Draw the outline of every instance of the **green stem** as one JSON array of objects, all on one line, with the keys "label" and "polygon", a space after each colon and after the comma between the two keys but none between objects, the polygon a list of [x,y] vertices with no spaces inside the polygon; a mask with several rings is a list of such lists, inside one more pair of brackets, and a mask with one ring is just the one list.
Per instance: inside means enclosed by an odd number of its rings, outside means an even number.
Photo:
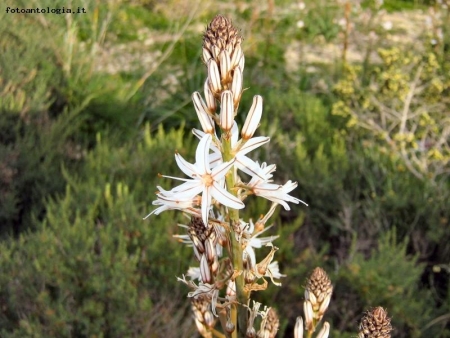
[{"label": "green stem", "polygon": [[[236,306],[237,316],[237,323],[235,333],[239,332],[239,337],[245,337],[245,333],[247,328],[247,309],[241,305],[247,305],[250,295],[250,293],[244,290],[245,282],[243,273],[242,273],[235,279],[237,300],[239,304]],[[234,269],[238,271],[243,272],[243,250],[241,245],[236,238],[234,229],[239,227],[239,211],[228,207],[229,215],[229,219],[231,231],[231,257]],[[224,161],[231,161],[233,158],[230,139],[224,134],[222,138],[223,156]],[[231,170],[226,176],[226,180],[227,190],[234,195],[237,196],[237,191],[234,189],[236,181],[236,174],[235,170]]]}]

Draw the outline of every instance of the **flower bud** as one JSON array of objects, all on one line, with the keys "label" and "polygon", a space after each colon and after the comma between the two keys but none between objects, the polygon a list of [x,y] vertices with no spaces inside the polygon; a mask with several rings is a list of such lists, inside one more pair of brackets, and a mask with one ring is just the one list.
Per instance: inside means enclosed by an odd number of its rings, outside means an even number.
[{"label": "flower bud", "polygon": [[210,86],[208,80],[206,80],[204,86],[204,94],[206,102],[206,105],[210,114],[214,114],[216,110],[216,101],[214,96],[210,88]]},{"label": "flower bud", "polygon": [[246,120],[242,129],[241,134],[242,138],[247,140],[251,138],[255,132],[259,124],[262,114],[263,104],[263,100],[260,95],[256,95],[253,99],[253,103],[247,116]]},{"label": "flower bud", "polygon": [[233,333],[235,329],[235,325],[234,324],[232,321],[227,321],[226,324],[225,329],[229,334]]},{"label": "flower bud", "polygon": [[308,300],[305,300],[303,306],[304,304],[304,311],[305,323],[306,329],[309,331],[313,331],[314,333],[314,314],[313,310],[312,305]]},{"label": "flower bud", "polygon": [[242,72],[240,68],[236,67],[234,71],[232,84],[231,86],[231,90],[233,94],[233,100],[236,110],[239,104],[242,93],[243,79]]},{"label": "flower bud", "polygon": [[204,320],[206,325],[210,328],[214,327],[215,321],[215,320],[214,316],[212,312],[208,310],[204,314]]},{"label": "flower bud", "polygon": [[317,335],[316,338],[328,338],[330,329],[330,326],[328,322],[325,322],[323,325],[322,329],[320,331]]},{"label": "flower bud", "polygon": [[303,330],[304,332],[303,325],[303,321],[302,317],[297,317],[296,323],[294,329],[294,338],[303,338]]},{"label": "flower bud", "polygon": [[211,60],[212,56],[209,50],[210,49],[204,48],[202,50],[202,58],[204,63],[207,64],[210,58]]},{"label": "flower bud", "polygon": [[214,131],[214,123],[212,118],[208,113],[208,108],[198,92],[194,92],[192,96],[193,103],[203,130],[206,133],[212,134]]},{"label": "flower bud", "polygon": [[220,69],[221,79],[222,81],[226,81],[228,77],[228,75],[231,69],[230,62],[231,64],[229,53],[227,50],[222,50],[219,55]]},{"label": "flower bud", "polygon": [[231,63],[230,61],[231,67],[232,69],[236,68],[240,63],[242,58],[244,58],[243,52],[242,51],[241,46],[239,46],[235,48],[231,57]]},{"label": "flower bud", "polygon": [[207,260],[206,255],[202,255],[202,257],[200,263],[200,270],[201,278],[203,283],[211,283],[212,277],[211,279],[211,274]]},{"label": "flower bud", "polygon": [[234,105],[233,103],[232,92],[228,90],[222,93],[221,98],[220,124],[221,128],[225,131],[229,131],[232,128],[234,120]]},{"label": "flower bud", "polygon": [[211,58],[208,62],[208,77],[211,88],[211,91],[215,94],[220,92],[222,88],[219,70],[216,62],[212,59]]}]

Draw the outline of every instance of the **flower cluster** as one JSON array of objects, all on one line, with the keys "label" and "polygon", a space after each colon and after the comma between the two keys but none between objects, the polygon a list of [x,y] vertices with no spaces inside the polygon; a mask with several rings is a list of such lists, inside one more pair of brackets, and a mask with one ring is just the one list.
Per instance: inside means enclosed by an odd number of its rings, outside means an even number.
[{"label": "flower cluster", "polygon": [[[256,95],[243,125],[240,129],[235,120],[243,90],[243,72],[245,60],[241,47],[242,37],[229,20],[222,16],[216,16],[209,25],[204,35],[202,59],[207,67],[207,77],[203,89],[204,99],[199,91],[192,94],[192,101],[202,129],[193,129],[193,134],[199,139],[194,163],[187,162],[180,154],[175,153],[175,161],[187,178],[161,176],[184,182],[168,191],[158,186],[157,198],[152,204],[158,207],[145,217],[168,210],[179,210],[190,216],[190,223],[180,226],[186,229],[187,235],[176,235],[180,241],[192,246],[200,267],[192,268],[180,280],[191,288],[192,307],[198,330],[204,336],[209,336],[216,323],[215,317],[221,317],[222,329],[228,334],[238,329],[240,333],[253,330],[253,322],[257,316],[261,317],[262,329],[274,336],[278,327],[274,314],[270,309],[250,311],[251,316],[246,316],[251,292],[265,289],[267,285],[266,276],[276,285],[282,285],[274,280],[284,277],[279,270],[278,263],[272,259],[277,249],[272,243],[278,236],[260,237],[269,227],[264,227],[278,205],[290,210],[288,203],[306,203],[288,193],[297,188],[297,183],[289,181],[283,185],[275,184],[272,179],[277,166],[255,161],[248,156],[250,152],[269,142],[270,137],[254,136],[262,117],[263,101],[262,96]],[[244,201],[250,194],[268,199],[273,203],[268,212],[254,223],[250,219],[247,223],[239,217],[239,210],[245,207]],[[267,246],[271,248],[263,260],[257,261],[255,250]],[[237,309],[240,313],[237,321],[231,313]]]}]

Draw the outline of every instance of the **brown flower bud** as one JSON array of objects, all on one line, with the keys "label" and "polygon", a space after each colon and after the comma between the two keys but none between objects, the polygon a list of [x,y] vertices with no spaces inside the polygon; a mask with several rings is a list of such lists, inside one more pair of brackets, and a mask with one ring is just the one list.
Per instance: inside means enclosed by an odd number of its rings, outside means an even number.
[{"label": "brown flower bud", "polygon": [[392,327],[390,322],[390,318],[387,317],[387,312],[381,307],[377,307],[368,311],[362,319],[360,323],[360,329],[359,333],[358,338],[390,338],[391,336]]}]

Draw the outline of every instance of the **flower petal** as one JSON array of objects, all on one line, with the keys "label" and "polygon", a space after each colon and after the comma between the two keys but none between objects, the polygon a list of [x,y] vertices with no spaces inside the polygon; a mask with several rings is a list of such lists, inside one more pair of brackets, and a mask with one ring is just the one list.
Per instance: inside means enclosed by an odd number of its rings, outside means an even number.
[{"label": "flower petal", "polygon": [[227,191],[223,188],[222,188],[218,182],[214,182],[212,187],[210,188],[211,190],[212,197],[213,197],[220,203],[228,207],[235,209],[241,209],[245,207],[244,203],[238,198]]},{"label": "flower petal", "polygon": [[202,198],[202,203],[201,207],[202,213],[202,219],[206,227],[207,223],[208,225],[208,220],[209,212],[211,205],[211,188],[205,188],[207,189],[203,189]]},{"label": "flower petal", "polygon": [[237,154],[242,155],[244,155],[253,150],[261,146],[270,141],[270,137],[266,137],[261,136],[250,139],[242,145]]},{"label": "flower petal", "polygon": [[235,163],[236,167],[245,173],[253,177],[258,177],[261,181],[265,181],[266,177],[259,167],[259,165],[255,162],[246,156],[237,156],[236,159]]},{"label": "flower petal", "polygon": [[167,205],[163,205],[154,210],[142,219],[145,220],[153,214],[158,215],[164,211],[169,210],[169,207],[165,206]]},{"label": "flower petal", "polygon": [[235,161],[235,159],[231,160],[233,161],[225,162],[217,166],[212,170],[211,175],[214,179],[214,181],[220,181],[227,173]]},{"label": "flower petal", "polygon": [[197,138],[201,140],[202,138],[206,133],[198,129],[193,128],[192,131],[192,132]]},{"label": "flower petal", "polygon": [[239,136],[238,127],[236,121],[234,121],[231,131],[231,147],[234,148],[238,142],[238,138]]},{"label": "flower petal", "polygon": [[209,153],[212,137],[210,134],[206,134],[200,141],[197,148],[196,153],[196,163],[197,173],[201,176],[207,173],[211,173],[209,166]]},{"label": "flower petal", "polygon": [[192,198],[200,193],[203,189],[203,185],[201,181],[199,180],[190,180],[176,187],[171,190],[172,193],[176,193],[179,198]]},{"label": "flower petal", "polygon": [[192,164],[186,161],[180,154],[176,153],[175,156],[176,162],[178,166],[183,172],[183,173],[192,178],[197,176],[197,168]]}]

